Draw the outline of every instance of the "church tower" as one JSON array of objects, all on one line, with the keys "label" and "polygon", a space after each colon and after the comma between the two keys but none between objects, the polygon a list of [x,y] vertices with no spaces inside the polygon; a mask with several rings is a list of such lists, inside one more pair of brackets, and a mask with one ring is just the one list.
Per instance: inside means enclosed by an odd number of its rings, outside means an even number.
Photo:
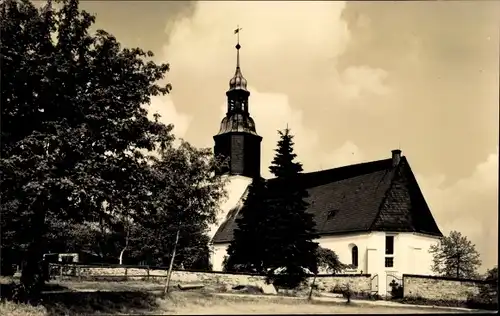
[{"label": "church tower", "polygon": [[[256,132],[255,124],[249,113],[248,101],[250,93],[247,89],[247,80],[243,77],[240,66],[240,47],[239,40],[236,46],[237,54],[236,70],[234,75],[229,82],[229,89],[226,93],[227,99],[227,111],[225,116],[221,122],[219,132],[213,137],[215,142],[214,151],[215,155],[224,159],[228,159],[228,163],[221,173],[232,175],[239,175],[251,178],[260,176],[261,137]],[[240,27],[234,32],[239,34]]]}]

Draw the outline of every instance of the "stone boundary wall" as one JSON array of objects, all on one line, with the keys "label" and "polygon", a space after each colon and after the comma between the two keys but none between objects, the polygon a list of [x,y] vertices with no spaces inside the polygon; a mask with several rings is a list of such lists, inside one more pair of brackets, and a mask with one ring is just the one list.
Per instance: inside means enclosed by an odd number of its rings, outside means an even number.
[{"label": "stone boundary wall", "polygon": [[403,274],[404,297],[422,298],[432,300],[459,301],[465,302],[470,296],[478,294],[480,285],[488,283],[484,280],[462,279],[424,275],[419,275]]},{"label": "stone boundary wall", "polygon": [[[330,292],[336,288],[340,288],[345,289],[348,284],[350,289],[353,293],[364,294],[371,294],[371,274],[351,274],[331,275],[325,274],[323,275],[318,275],[314,282],[317,287],[319,292]],[[314,277],[308,277],[308,285],[312,284]]]},{"label": "stone boundary wall", "polygon": [[[54,276],[76,278],[82,280],[108,279],[153,280],[167,277],[167,268],[153,268],[145,266],[107,266],[62,264],[50,264],[51,275]],[[231,286],[242,285],[256,285],[260,284],[266,280],[265,276],[253,274],[211,271],[172,270],[171,282],[176,283],[191,283],[218,284]],[[344,288],[348,283],[352,292],[369,294],[371,290],[371,274],[353,274],[335,275],[321,274],[316,277],[315,284],[320,292],[330,292],[336,287]],[[313,281],[314,277],[308,277],[307,283],[311,285]]]}]

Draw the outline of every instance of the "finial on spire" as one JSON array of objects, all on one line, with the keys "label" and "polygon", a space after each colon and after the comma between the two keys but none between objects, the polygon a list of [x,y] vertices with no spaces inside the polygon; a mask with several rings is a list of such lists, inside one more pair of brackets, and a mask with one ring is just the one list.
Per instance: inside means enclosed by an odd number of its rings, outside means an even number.
[{"label": "finial on spire", "polygon": [[237,68],[241,67],[240,66],[239,55],[239,50],[241,47],[240,43],[239,42],[239,36],[240,30],[242,30],[243,29],[239,27],[239,25],[236,26],[238,27],[234,30],[234,34],[237,34],[237,43],[235,47],[236,47],[237,51]]},{"label": "finial on spire", "polygon": [[238,26],[234,31],[235,32],[233,33],[238,35],[237,39],[237,43],[236,47],[237,51],[237,60],[236,69],[235,73],[233,77],[229,82],[230,90],[246,90],[247,88],[247,82],[246,80],[241,73],[240,64],[240,60],[239,51],[241,47],[239,43],[239,32],[243,29]]}]

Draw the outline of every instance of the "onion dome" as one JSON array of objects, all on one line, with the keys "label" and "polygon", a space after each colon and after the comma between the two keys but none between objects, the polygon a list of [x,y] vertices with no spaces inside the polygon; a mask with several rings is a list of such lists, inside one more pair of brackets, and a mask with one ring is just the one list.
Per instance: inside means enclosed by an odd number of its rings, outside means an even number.
[{"label": "onion dome", "polygon": [[243,76],[241,72],[240,65],[239,54],[239,50],[242,46],[238,43],[236,46],[237,52],[237,63],[236,70],[234,75],[229,82],[229,90],[243,90],[247,91],[247,81]]}]

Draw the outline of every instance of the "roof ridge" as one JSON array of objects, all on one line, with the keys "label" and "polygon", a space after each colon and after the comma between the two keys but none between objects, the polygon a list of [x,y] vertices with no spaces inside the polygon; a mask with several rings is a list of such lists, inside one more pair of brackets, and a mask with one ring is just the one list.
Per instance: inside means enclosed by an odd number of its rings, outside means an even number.
[{"label": "roof ridge", "polygon": [[308,175],[336,170],[338,170],[357,167],[372,164],[385,162],[392,159],[390,158],[385,158],[387,159],[382,159],[364,162],[354,164],[346,165],[338,167],[327,169],[314,171],[303,173],[301,174]]},{"label": "roof ridge", "polygon": [[[312,179],[318,177],[318,179],[326,179],[323,177],[339,176],[343,174],[346,175],[345,179],[360,176],[378,171],[388,170],[388,169],[392,168],[390,164],[391,164],[392,158],[388,158],[386,159],[376,160],[349,165],[328,169],[309,172],[305,173],[306,172],[299,173],[299,176],[304,177],[305,180]],[[272,181],[276,180],[276,177],[272,178],[266,179],[266,181]],[[315,180],[314,183],[318,183]],[[403,155],[402,159],[405,157]]]}]

